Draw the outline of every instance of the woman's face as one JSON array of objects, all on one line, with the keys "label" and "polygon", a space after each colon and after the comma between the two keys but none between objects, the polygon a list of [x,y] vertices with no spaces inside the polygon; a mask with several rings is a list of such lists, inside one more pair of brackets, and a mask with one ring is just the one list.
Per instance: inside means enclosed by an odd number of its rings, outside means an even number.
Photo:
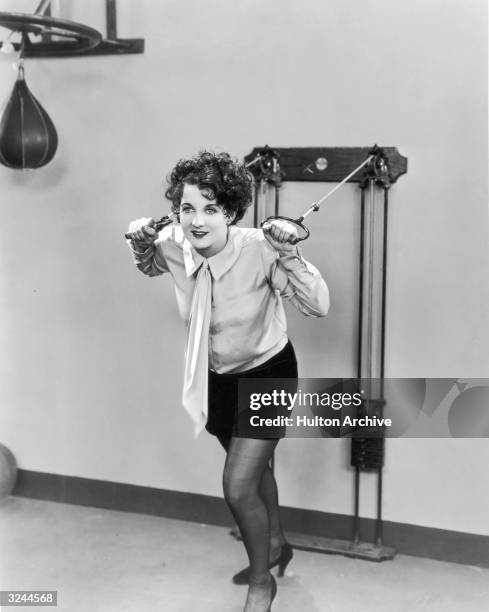
[{"label": "woman's face", "polygon": [[216,254],[222,250],[227,243],[228,225],[231,219],[224,214],[224,209],[216,203],[215,199],[209,199],[203,195],[208,193],[205,189],[201,191],[195,184],[184,184],[180,207],[180,223],[185,236],[196,250],[203,256],[207,258]]}]

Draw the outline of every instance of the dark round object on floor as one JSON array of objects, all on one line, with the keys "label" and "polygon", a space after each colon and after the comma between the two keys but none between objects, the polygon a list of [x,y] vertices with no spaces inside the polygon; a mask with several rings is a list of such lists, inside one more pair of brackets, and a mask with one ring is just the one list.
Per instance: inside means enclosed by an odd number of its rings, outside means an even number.
[{"label": "dark round object on floor", "polygon": [[0,444],[0,501],[11,494],[16,481],[17,471],[17,466],[15,458],[11,451],[4,445]]}]

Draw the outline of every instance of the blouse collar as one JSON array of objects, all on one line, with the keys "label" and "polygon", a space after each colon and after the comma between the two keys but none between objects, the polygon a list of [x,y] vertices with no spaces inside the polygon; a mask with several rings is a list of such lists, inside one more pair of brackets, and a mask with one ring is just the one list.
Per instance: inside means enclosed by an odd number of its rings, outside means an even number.
[{"label": "blouse collar", "polygon": [[[211,273],[214,279],[218,280],[232,267],[239,257],[244,239],[236,226],[229,226],[228,239],[224,248],[217,254],[207,259]],[[186,276],[189,277],[198,270],[205,258],[196,251],[186,238],[183,243],[183,251]]]}]

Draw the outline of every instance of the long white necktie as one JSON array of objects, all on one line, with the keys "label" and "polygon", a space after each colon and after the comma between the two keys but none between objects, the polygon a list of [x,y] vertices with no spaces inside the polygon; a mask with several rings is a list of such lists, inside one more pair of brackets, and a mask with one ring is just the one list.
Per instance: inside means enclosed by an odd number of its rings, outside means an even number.
[{"label": "long white necktie", "polygon": [[207,422],[208,389],[208,342],[211,312],[211,301],[212,281],[208,263],[205,258],[197,274],[191,306],[185,355],[185,366],[182,402],[184,407],[194,422],[194,433],[196,438]]}]

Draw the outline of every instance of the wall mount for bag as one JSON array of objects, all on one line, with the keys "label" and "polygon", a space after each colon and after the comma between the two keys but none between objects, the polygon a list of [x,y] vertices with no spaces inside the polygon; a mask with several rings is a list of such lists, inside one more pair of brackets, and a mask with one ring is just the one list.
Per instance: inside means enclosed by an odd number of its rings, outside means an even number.
[{"label": "wall mount for bag", "polygon": [[[144,53],[144,39],[122,39],[117,37],[116,16],[116,0],[105,0],[106,28],[106,38],[95,29],[85,25],[51,16],[50,0],[42,0],[34,14],[0,12],[0,25],[11,30],[11,34],[20,33],[24,43],[24,57],[31,58],[74,57],[100,55],[112,55]],[[0,43],[0,49],[4,50],[9,45],[19,52],[22,42],[10,43],[8,40]]]},{"label": "wall mount for bag", "polygon": [[[361,191],[360,206],[360,242],[357,367],[357,378],[368,382],[364,409],[369,416],[381,416],[385,402],[383,396],[387,267],[387,229],[388,195],[391,186],[399,177],[407,172],[407,159],[398,153],[396,147],[375,147],[273,148],[268,146],[256,148],[244,158],[246,166],[253,176],[256,188],[255,209],[255,227],[267,215],[261,209],[260,196],[268,191],[268,200],[274,199],[274,216],[279,215],[279,191],[284,181],[334,182],[339,184],[321,199],[318,204],[346,182],[358,183]],[[383,545],[382,520],[382,473],[384,461],[384,431],[378,431],[379,436],[366,439],[352,438],[350,462],[355,471],[354,508],[352,523],[351,540],[336,539],[297,533],[286,533],[292,547],[318,552],[333,553],[375,561],[391,560],[395,555],[395,548]],[[377,475],[377,512],[374,542],[360,541],[360,474],[367,471],[375,471]],[[309,212],[317,212],[320,206],[313,204]],[[380,203],[376,195],[380,189],[383,196]]]},{"label": "wall mount for bag", "polygon": [[[18,52],[18,77],[11,94],[0,119],[0,164],[15,170],[36,169],[43,167],[51,161],[56,153],[58,138],[55,126],[47,112],[29,89],[25,80],[24,58],[78,57],[92,55],[107,55],[144,52],[144,39],[121,39],[117,37],[116,26],[116,0],[105,0],[107,36],[104,40],[101,33],[89,26],[51,16],[51,0],[42,0],[33,14],[0,12],[0,25],[12,31],[6,41],[0,42],[0,50],[5,53]],[[14,41],[13,38],[19,37],[20,41]]]}]

